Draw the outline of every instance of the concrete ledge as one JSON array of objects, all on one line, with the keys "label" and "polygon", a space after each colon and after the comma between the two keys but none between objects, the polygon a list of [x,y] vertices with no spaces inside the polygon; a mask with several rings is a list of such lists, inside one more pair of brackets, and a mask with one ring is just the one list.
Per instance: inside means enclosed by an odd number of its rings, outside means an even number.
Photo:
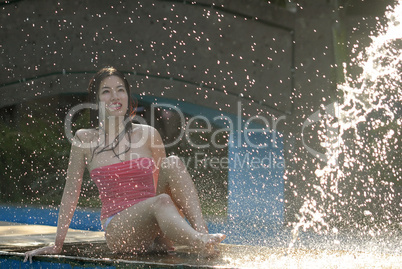
[{"label": "concrete ledge", "polygon": [[[0,222],[0,244],[1,248],[6,247],[18,248],[19,247],[37,247],[37,246],[50,244],[54,242],[57,227],[44,225],[31,225],[8,222]],[[105,241],[103,232],[98,232],[83,230],[73,229],[69,229],[66,239],[66,243],[84,242],[93,241]]]},{"label": "concrete ledge", "polygon": [[[261,268],[337,268],[346,264],[351,268],[399,268],[402,257],[402,253],[387,253],[355,251],[308,249],[252,246],[223,244],[219,245],[220,254],[214,257],[204,257],[183,246],[178,246],[176,251],[171,253],[121,254],[112,253],[107,247],[102,233],[74,230],[69,231],[66,242],[61,255],[45,256],[34,257],[33,264],[23,263],[24,252],[49,243],[55,237],[55,227],[36,225],[25,225],[2,222],[0,226],[0,268],[134,268]],[[42,242],[34,240],[42,237]]]}]

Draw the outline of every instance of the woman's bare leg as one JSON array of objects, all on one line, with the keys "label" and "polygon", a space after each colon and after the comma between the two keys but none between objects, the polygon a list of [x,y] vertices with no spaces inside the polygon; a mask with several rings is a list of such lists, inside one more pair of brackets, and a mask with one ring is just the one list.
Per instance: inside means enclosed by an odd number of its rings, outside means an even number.
[{"label": "woman's bare leg", "polygon": [[115,252],[138,252],[146,250],[151,246],[155,239],[161,232],[153,213],[150,209],[155,201],[151,198],[141,202],[129,208],[124,210],[113,217],[106,229],[105,234],[107,244],[110,249]]},{"label": "woman's bare leg", "polygon": [[226,236],[219,234],[209,234],[197,232],[181,217],[169,195],[162,194],[155,197],[150,198],[131,207],[121,212],[113,218],[106,230],[106,237],[107,243],[110,249],[117,252],[125,252],[146,250],[152,244],[155,239],[161,232],[169,239],[177,243],[195,247],[201,249],[209,249],[222,241]]},{"label": "woman's bare leg", "polygon": [[197,191],[195,187],[192,179],[182,161],[177,156],[170,156],[162,163],[159,175],[157,190],[157,194],[168,193],[174,202],[184,214],[187,219],[196,231],[204,233],[208,233],[207,226],[203,218],[201,210],[200,202]]}]

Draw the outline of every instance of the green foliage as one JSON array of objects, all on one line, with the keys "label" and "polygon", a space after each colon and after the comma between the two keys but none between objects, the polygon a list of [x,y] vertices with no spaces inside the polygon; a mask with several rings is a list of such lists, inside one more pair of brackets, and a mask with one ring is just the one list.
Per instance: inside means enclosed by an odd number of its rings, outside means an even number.
[{"label": "green foliage", "polygon": [[[71,145],[64,135],[64,117],[57,116],[52,109],[45,106],[38,105],[33,109],[25,107],[26,111],[22,110],[22,116],[18,119],[18,123],[13,126],[8,126],[3,123],[0,127],[0,171],[3,171],[3,184],[0,185],[0,203],[13,204],[33,204],[52,205],[56,206],[60,204],[61,199],[65,182],[66,171],[68,166],[69,153]],[[81,206],[100,206],[96,188],[90,179],[87,172],[84,177],[82,196],[80,203]],[[73,125],[74,131],[87,125],[88,119],[88,115],[82,114],[74,121]]]},{"label": "green foliage", "polygon": [[31,113],[27,113],[20,118],[17,126],[10,126],[2,125],[0,128],[0,170],[4,171],[3,182],[0,187],[0,201],[3,203],[34,203],[38,202],[48,204],[53,204],[59,195],[64,184],[65,169],[67,166],[68,159],[69,143],[63,138],[62,131],[62,121],[56,116],[45,109],[36,109]]}]

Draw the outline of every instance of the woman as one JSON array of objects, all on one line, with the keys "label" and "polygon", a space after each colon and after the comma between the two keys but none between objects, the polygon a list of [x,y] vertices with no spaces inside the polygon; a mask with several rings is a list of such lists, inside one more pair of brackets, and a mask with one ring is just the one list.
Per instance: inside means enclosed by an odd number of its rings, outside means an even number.
[{"label": "woman", "polygon": [[[32,260],[32,256],[44,254],[59,254],[61,250],[79,198],[84,169],[88,168],[92,179],[98,186],[102,203],[101,222],[105,231],[106,243],[112,252],[131,252],[148,251],[158,248],[171,248],[170,240],[176,243],[188,245],[209,253],[213,252],[215,246],[226,237],[221,234],[209,234],[201,212],[198,196],[191,178],[182,162],[176,157],[166,157],[164,147],[159,133],[151,126],[131,123],[130,90],[129,85],[123,74],[114,68],[108,67],[99,71],[92,79],[89,85],[89,97],[99,105],[98,128],[78,130],[73,138],[65,186],[60,208],[56,237],[54,246],[43,247],[26,253],[25,260]],[[91,116],[93,125],[97,121]],[[180,214],[183,213],[188,222]]]}]

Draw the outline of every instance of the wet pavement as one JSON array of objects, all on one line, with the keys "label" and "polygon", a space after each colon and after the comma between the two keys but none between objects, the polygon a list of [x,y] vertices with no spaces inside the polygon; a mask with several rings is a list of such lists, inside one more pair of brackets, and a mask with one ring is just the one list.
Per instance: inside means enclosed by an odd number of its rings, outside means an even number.
[{"label": "wet pavement", "polygon": [[[165,253],[125,254],[117,254],[113,253],[107,248],[103,232],[85,231],[70,229],[67,235],[61,255],[35,257],[33,261],[45,263],[53,262],[56,264],[85,265],[85,267],[95,267],[99,268],[112,266],[118,268],[131,265],[137,267],[156,268],[175,267],[179,268],[196,267],[213,268],[217,267],[222,268],[233,268],[225,257],[220,254],[213,257],[205,257],[183,246],[177,246],[175,252]],[[56,227],[41,225],[30,225],[5,222],[0,222],[0,259],[12,259],[21,263],[23,259],[23,253],[36,248],[53,243],[56,231]],[[231,254],[236,256],[244,253],[244,249],[237,249],[233,246],[222,244],[219,247],[220,253],[238,252]]]},{"label": "wet pavement", "polygon": [[279,248],[223,244],[219,245],[220,254],[213,257],[205,257],[183,246],[178,246],[175,252],[167,253],[125,254],[115,254],[108,249],[102,232],[83,231],[70,229],[67,235],[63,251],[60,255],[35,257],[32,265],[22,263],[24,252],[54,242],[56,227],[40,225],[31,225],[0,222],[0,268],[90,268],[345,268],[369,268],[373,267],[380,268],[401,268],[402,260],[402,254],[385,254],[332,250],[296,249]]}]

